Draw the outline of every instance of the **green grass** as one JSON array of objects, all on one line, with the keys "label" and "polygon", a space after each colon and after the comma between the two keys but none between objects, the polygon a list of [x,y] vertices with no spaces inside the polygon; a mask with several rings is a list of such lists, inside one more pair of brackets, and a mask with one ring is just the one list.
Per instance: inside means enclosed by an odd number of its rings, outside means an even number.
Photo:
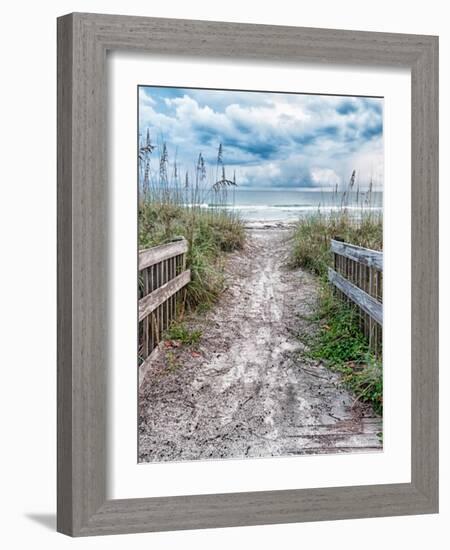
[{"label": "green grass", "polygon": [[319,338],[314,347],[314,355],[318,358],[327,360],[335,364],[343,364],[350,361],[354,361],[358,362],[363,361],[367,352],[367,344],[365,339],[359,328],[357,316],[354,311],[334,297],[332,292],[328,285],[324,285],[321,289],[317,314],[317,318],[321,329]]},{"label": "green grass", "polygon": [[353,244],[377,250],[382,250],[382,216],[375,214],[362,214],[360,221],[353,220],[344,210],[328,215],[318,214],[299,221],[294,231],[291,261],[292,267],[303,267],[319,276],[321,288],[315,320],[319,325],[318,334],[311,339],[309,353],[314,359],[323,361],[330,369],[341,373],[345,384],[355,395],[355,399],[371,404],[377,413],[382,414],[382,405],[383,381],[381,360],[372,353],[367,340],[359,329],[359,320],[356,312],[346,304],[335,297],[327,281],[327,269],[332,263],[332,254],[330,250],[330,240],[338,238]]},{"label": "green grass", "polygon": [[370,403],[377,414],[382,414],[383,377],[381,360],[370,351],[367,341],[359,329],[358,317],[354,310],[341,302],[335,297],[328,285],[322,285],[318,311],[316,318],[319,324],[319,331],[310,343],[310,349],[309,353],[312,358],[323,361],[329,368],[342,374],[344,384],[355,394],[355,398],[360,401]]},{"label": "green grass", "polygon": [[174,340],[179,342],[184,345],[191,346],[196,345],[199,343],[202,333],[200,330],[189,330],[182,322],[176,322],[171,324],[165,335],[169,340]]},{"label": "green grass", "polygon": [[326,276],[327,268],[331,264],[332,256],[330,249],[330,240],[338,238],[355,245],[377,250],[382,250],[382,219],[380,215],[369,213],[363,214],[359,222],[354,221],[344,210],[329,215],[317,214],[306,218],[299,221],[294,231],[294,242],[291,262],[294,267],[303,267],[321,276]]},{"label": "green grass", "polygon": [[145,248],[169,242],[176,237],[184,236],[189,241],[189,250],[187,256],[187,267],[191,269],[191,281],[187,287],[186,301],[188,307],[206,309],[213,304],[224,288],[223,270],[225,253],[241,248],[245,240],[245,232],[243,224],[236,215],[228,211],[218,209],[210,210],[198,208],[188,208],[172,203],[157,203],[150,201],[141,201],[139,208],[139,248]]}]

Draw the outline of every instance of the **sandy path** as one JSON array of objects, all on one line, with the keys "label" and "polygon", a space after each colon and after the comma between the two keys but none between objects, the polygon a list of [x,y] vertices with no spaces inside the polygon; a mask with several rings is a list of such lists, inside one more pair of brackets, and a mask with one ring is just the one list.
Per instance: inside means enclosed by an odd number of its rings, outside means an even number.
[{"label": "sandy path", "polygon": [[249,231],[248,242],[244,250],[230,256],[227,266],[228,288],[213,311],[191,321],[192,326],[203,331],[197,355],[188,349],[172,350],[172,360],[168,361],[167,353],[162,350],[145,378],[140,390],[139,461],[155,461],[254,457],[382,450],[376,434],[381,430],[381,422],[368,406],[361,406],[339,383],[339,377],[320,364],[305,358],[301,336],[314,330],[314,325],[305,318],[312,313],[317,296],[315,277],[301,270],[288,270],[285,265],[289,249],[289,232],[281,229]]}]

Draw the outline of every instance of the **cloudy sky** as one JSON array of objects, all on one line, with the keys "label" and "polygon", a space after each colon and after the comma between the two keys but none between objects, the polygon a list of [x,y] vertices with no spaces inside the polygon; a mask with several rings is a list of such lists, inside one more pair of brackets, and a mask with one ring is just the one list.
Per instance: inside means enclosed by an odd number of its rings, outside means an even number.
[{"label": "cloudy sky", "polygon": [[198,154],[202,153],[211,171],[215,167],[218,145],[223,143],[223,160],[227,168],[227,177],[231,177],[235,170],[238,185],[247,188],[320,188],[346,185],[354,168],[361,189],[366,188],[372,176],[377,189],[382,189],[383,182],[383,99],[374,98],[231,91],[152,87],[139,87],[139,131],[144,137],[149,127],[151,141],[159,147],[153,154],[154,169],[158,164],[158,153],[164,140],[167,144],[170,162],[176,157],[182,171],[193,171]]}]

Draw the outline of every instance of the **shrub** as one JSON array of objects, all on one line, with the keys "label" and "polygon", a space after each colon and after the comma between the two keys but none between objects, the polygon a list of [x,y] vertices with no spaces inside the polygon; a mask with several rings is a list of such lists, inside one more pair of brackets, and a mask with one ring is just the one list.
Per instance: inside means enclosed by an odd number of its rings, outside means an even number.
[{"label": "shrub", "polygon": [[189,247],[187,258],[187,267],[191,269],[191,281],[187,287],[187,304],[192,308],[199,306],[206,307],[212,304],[223,289],[223,270],[224,262],[223,254],[241,248],[245,240],[245,230],[242,222],[234,213],[221,209],[204,209],[199,207],[191,208],[179,204],[169,203],[158,203],[147,200],[141,202],[139,209],[139,247],[144,248],[154,246],[168,242],[176,237],[183,236],[189,241]]}]

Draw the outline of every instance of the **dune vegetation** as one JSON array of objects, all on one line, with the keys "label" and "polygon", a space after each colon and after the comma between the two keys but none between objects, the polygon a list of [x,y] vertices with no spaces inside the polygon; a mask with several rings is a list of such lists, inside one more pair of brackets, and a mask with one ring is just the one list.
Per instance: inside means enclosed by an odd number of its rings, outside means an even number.
[{"label": "dune vegetation", "polygon": [[382,413],[382,392],[383,382],[381,356],[375,355],[369,347],[369,343],[360,330],[358,314],[356,310],[336,297],[327,280],[327,270],[333,259],[330,247],[330,239],[337,239],[374,250],[383,250],[383,222],[381,214],[370,209],[370,187],[360,209],[350,210],[345,206],[345,194],[339,195],[336,191],[336,200],[342,206],[329,213],[318,212],[314,215],[299,220],[294,230],[291,258],[291,266],[305,268],[318,276],[320,281],[320,293],[315,320],[320,328],[310,342],[309,353],[313,358],[324,361],[331,369],[342,373],[344,382],[355,394],[357,400],[371,403],[377,413]]},{"label": "dune vegetation", "polygon": [[150,159],[156,147],[151,144],[148,132],[147,139],[140,145],[139,160],[141,171],[139,205],[139,249],[166,243],[181,236],[189,241],[189,250],[187,256],[187,266],[191,271],[191,281],[187,287],[186,305],[191,308],[207,308],[215,301],[222,291],[224,282],[223,276],[224,258],[225,253],[242,248],[245,240],[245,232],[243,222],[233,210],[226,207],[233,189],[237,186],[235,178],[227,180],[222,145],[219,146],[216,165],[208,171],[201,152],[198,157],[193,175],[186,171],[182,176],[175,160],[170,163],[167,145],[163,141],[158,147],[157,170],[152,174]]}]

